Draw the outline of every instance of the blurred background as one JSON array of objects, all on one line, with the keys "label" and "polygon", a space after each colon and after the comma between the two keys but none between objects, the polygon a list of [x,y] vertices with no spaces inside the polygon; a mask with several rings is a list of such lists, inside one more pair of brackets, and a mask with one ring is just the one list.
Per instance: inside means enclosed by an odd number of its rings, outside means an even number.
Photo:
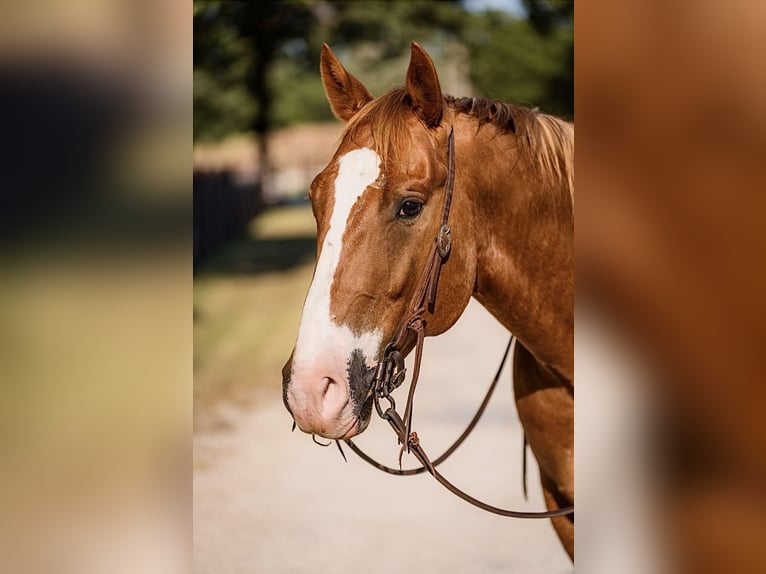
[{"label": "blurred background", "polygon": [[0,4],[0,472],[0,571],[26,573],[171,572],[188,566],[190,436],[192,411],[191,292],[191,174],[189,152],[192,135],[192,6],[184,2],[149,3],[118,0],[29,1]]},{"label": "blurred background", "polygon": [[[271,3],[104,0],[0,2],[0,572],[163,573],[192,571],[192,465],[204,495],[193,505],[205,535],[198,541],[197,571],[222,573],[227,559],[233,571],[283,571],[301,560],[301,547],[319,548],[313,513],[276,513],[273,490],[310,466],[331,491],[359,494],[358,467],[289,433],[282,405],[267,402],[279,388],[277,373],[293,341],[301,300],[310,279],[314,226],[302,202],[307,173],[324,165],[340,127],[330,122],[312,132],[295,131],[328,118],[317,71],[320,42],[328,41],[350,69],[378,93],[403,79],[408,41],[417,39],[433,54],[448,91],[506,98],[572,118],[572,2],[286,3],[282,20]],[[577,234],[577,420],[578,563],[584,572],[652,572],[652,554],[634,543],[652,533],[674,552],[673,572],[766,572],[766,432],[763,343],[766,336],[765,143],[764,2],[701,0],[691,3],[577,2],[578,229]],[[545,523],[513,531],[480,527],[437,490],[428,532],[447,536],[451,547],[505,552],[483,570],[570,571]],[[488,439],[515,448],[472,485],[519,497],[518,457],[510,397],[501,395],[483,425]],[[384,498],[385,509],[421,508],[434,485],[381,478],[378,491],[402,487],[401,497]],[[347,515],[328,502],[313,511],[329,516],[329,557],[340,524],[347,539],[363,544],[366,527],[345,528]],[[414,559],[436,559],[383,514],[369,528],[389,534]],[[466,341],[439,337],[427,351],[457,373]],[[466,414],[436,403],[429,422],[437,442]],[[246,516],[268,528],[242,528],[243,493],[259,493],[273,502]],[[498,340],[491,321],[469,309],[465,331]],[[244,566],[261,544],[278,550],[275,568]],[[295,524],[306,546],[276,545],[274,535]],[[634,467],[644,453],[655,461],[656,482]],[[458,559],[438,571],[482,571]],[[642,499],[631,496],[654,481],[662,488]],[[657,509],[655,520],[636,530],[638,516]],[[308,491],[290,490],[298,504],[312,499]],[[192,395],[197,415],[192,463]],[[272,425],[285,442],[268,442]],[[478,352],[500,353],[480,340]],[[430,526],[459,523],[456,532]],[[334,564],[323,562],[314,571],[333,571]],[[234,544],[243,554],[216,551]],[[488,460],[480,447],[466,453]],[[369,555],[379,555],[379,548],[360,546]],[[659,406],[648,416],[639,405]]]},{"label": "blurred background", "polygon": [[[453,500],[424,477],[409,481],[392,480],[350,456],[345,465],[335,449],[319,449],[302,433],[289,434],[290,417],[281,403],[281,369],[294,344],[303,301],[311,280],[316,250],[316,230],[306,192],[312,179],[331,159],[343,126],[332,117],[319,74],[321,44],[328,43],[346,67],[377,96],[404,82],[413,39],[433,57],[445,94],[494,97],[573,119],[573,3],[527,0],[468,0],[441,2],[194,2],[194,457],[195,471],[194,570],[200,573],[269,572],[386,572],[391,570],[501,572],[515,566],[525,572],[569,572],[573,569],[548,523],[512,523],[487,516]],[[467,421],[492,373],[475,367],[498,362],[507,334],[479,305],[473,305],[453,334],[429,344],[423,375],[437,392],[422,391],[419,421],[434,450],[447,445]],[[494,501],[536,510],[543,507],[535,470],[530,477],[533,499],[525,503],[518,480],[521,461],[521,437],[508,379],[478,438],[447,471]],[[397,451],[383,425],[374,425],[360,441],[392,464]],[[401,551],[377,557],[375,532],[386,532],[387,543]]]}]

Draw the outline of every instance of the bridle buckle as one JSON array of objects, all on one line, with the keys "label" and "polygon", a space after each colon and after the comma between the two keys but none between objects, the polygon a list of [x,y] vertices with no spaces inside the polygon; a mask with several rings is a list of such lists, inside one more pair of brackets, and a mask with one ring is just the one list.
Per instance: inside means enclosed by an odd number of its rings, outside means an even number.
[{"label": "bridle buckle", "polygon": [[384,357],[378,363],[373,380],[373,392],[377,397],[390,399],[390,393],[401,385],[405,377],[406,371],[403,358],[399,350],[389,345],[384,352]]},{"label": "bridle buckle", "polygon": [[449,225],[445,223],[446,224],[442,224],[438,232],[436,241],[438,253],[442,259],[446,258],[451,249],[451,244],[452,240],[451,235],[451,229]]}]

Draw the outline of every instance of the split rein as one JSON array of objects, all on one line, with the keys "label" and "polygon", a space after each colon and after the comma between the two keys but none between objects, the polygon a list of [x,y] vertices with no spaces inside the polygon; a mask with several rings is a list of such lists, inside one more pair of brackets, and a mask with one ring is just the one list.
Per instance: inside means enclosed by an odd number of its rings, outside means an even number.
[{"label": "split rein", "polygon": [[[448,257],[451,249],[451,232],[448,222],[455,177],[455,155],[454,134],[451,128],[448,141],[448,170],[441,224],[427,261],[410,304],[391,341],[386,347],[375,371],[371,392],[375,408],[379,416],[389,423],[402,446],[399,455],[399,465],[404,452],[412,453],[422,465],[418,468],[405,470],[388,467],[374,460],[349,439],[344,442],[360,457],[373,466],[387,473],[402,476],[414,475],[427,472],[452,493],[469,503],[485,511],[507,517],[531,519],[542,519],[568,515],[574,512],[573,506],[551,511],[533,512],[510,510],[493,506],[471,496],[447,480],[435,467],[445,461],[465,440],[481,418],[497,385],[500,375],[515,337],[511,336],[495,376],[478,410],[464,431],[442,455],[431,461],[424,449],[416,432],[411,431],[414,394],[419,376],[425,333],[426,320],[423,315],[427,312],[433,315],[441,267]],[[411,334],[415,336],[415,354],[412,378],[403,417],[398,413],[392,392],[402,384],[406,373],[403,350]],[[336,442],[345,460],[340,443]],[[388,403],[385,409],[382,400]]]}]

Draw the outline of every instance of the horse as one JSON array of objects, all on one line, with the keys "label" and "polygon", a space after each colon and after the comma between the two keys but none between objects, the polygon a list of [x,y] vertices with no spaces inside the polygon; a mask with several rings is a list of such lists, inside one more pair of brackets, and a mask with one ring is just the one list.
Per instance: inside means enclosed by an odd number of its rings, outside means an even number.
[{"label": "horse", "polygon": [[[437,303],[423,324],[424,336],[438,336],[453,326],[473,296],[517,339],[512,368],[515,402],[528,444],[539,465],[545,504],[550,511],[574,504],[574,124],[533,109],[489,99],[443,95],[435,65],[424,49],[413,41],[405,83],[377,98],[355,77],[349,73],[325,43],[321,53],[321,77],[332,113],[345,124],[336,153],[310,185],[309,196],[317,226],[317,261],[300,320],[296,344],[283,369],[283,401],[301,432],[344,441],[364,431],[370,422],[375,369],[414,295],[442,216],[449,176],[448,149],[454,147],[454,193],[448,202],[451,243],[435,293]],[[553,525],[569,557],[574,558],[574,515],[552,518]],[[415,337],[407,336],[402,345],[405,356],[416,346]]]}]

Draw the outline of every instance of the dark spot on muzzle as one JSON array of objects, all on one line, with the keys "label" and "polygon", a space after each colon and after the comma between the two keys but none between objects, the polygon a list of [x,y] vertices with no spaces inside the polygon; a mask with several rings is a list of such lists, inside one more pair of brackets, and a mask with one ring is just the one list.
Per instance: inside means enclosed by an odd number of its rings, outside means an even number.
[{"label": "dark spot on muzzle", "polygon": [[366,421],[370,416],[373,404],[372,396],[370,392],[373,383],[375,368],[367,366],[365,356],[361,349],[353,350],[349,359],[347,368],[350,398],[353,406],[353,413],[362,421]]}]

